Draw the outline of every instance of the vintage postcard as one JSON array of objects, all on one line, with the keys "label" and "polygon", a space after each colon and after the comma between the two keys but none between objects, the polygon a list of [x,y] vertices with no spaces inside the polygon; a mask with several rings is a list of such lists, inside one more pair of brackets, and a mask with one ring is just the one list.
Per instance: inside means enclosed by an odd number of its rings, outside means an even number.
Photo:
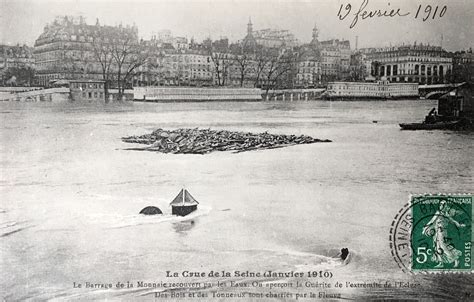
[{"label": "vintage postcard", "polygon": [[0,301],[334,301],[355,300],[472,301],[474,297],[472,242],[474,179],[474,107],[473,90],[474,2],[465,0],[0,0]]}]

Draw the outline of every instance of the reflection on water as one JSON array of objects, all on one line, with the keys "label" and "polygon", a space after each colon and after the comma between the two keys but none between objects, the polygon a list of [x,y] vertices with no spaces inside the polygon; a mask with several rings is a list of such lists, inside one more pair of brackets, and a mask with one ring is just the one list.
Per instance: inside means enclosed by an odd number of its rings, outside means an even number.
[{"label": "reflection on water", "polygon": [[192,220],[177,222],[178,223],[173,223],[173,228],[175,232],[185,235],[192,229],[194,228],[197,221],[197,219],[190,219]]}]

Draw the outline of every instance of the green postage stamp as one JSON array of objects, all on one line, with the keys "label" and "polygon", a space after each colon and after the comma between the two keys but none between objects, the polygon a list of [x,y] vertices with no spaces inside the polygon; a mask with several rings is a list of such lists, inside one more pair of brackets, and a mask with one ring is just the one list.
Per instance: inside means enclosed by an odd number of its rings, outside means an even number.
[{"label": "green postage stamp", "polygon": [[424,195],[412,196],[410,202],[403,207],[395,217],[390,230],[390,244],[392,254],[395,260],[402,269],[413,273],[422,272],[426,273],[435,272],[462,272],[469,273],[473,272],[472,247],[472,209],[473,195],[449,194],[441,194],[437,195]]}]

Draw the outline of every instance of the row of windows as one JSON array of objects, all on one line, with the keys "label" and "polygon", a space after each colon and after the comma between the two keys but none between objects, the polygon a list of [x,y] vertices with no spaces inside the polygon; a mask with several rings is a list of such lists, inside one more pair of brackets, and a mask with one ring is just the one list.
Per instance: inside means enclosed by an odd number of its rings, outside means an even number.
[{"label": "row of windows", "polygon": [[210,57],[204,58],[203,57],[201,62],[201,59],[192,58],[180,56],[173,56],[171,57],[173,62],[178,62],[176,61],[184,62],[182,61],[189,63],[189,62],[196,63],[209,63],[211,62],[211,58]]},{"label": "row of windows", "polygon": [[98,97],[102,99],[104,97],[104,93],[102,92],[97,93],[99,92],[84,92],[83,91],[82,96],[85,100],[86,98],[90,99],[94,98],[98,98]]},{"label": "row of windows", "polygon": [[387,57],[394,57],[407,56],[428,57],[447,57],[448,54],[444,52],[438,51],[440,52],[391,52],[379,53],[373,55],[376,57],[380,57],[378,58]]},{"label": "row of windows", "polygon": [[314,67],[319,65],[319,62],[309,61],[305,62],[301,62],[300,65],[302,67]]},{"label": "row of windows", "polygon": [[406,84],[407,85],[393,85],[386,87],[377,85],[363,86],[345,86],[337,85],[329,86],[328,89],[342,90],[345,91],[347,90],[347,93],[353,92],[366,91],[389,91],[393,92],[400,91],[409,91],[414,90],[417,88],[415,86]]},{"label": "row of windows", "polygon": [[384,62],[402,61],[415,62],[443,62],[450,63],[452,60],[450,58],[438,57],[401,57],[393,59],[385,58],[379,59],[375,59],[373,60]]},{"label": "row of windows", "polygon": [[102,89],[104,88],[104,84],[102,83],[78,83],[72,82],[74,83],[70,83],[70,88],[74,88],[89,89]]}]

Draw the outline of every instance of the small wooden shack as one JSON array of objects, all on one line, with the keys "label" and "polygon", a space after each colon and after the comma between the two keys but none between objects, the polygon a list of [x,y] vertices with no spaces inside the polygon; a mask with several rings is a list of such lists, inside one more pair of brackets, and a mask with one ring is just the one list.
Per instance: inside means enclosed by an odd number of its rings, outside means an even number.
[{"label": "small wooden shack", "polygon": [[197,210],[197,206],[199,203],[186,189],[182,189],[180,192],[174,199],[170,204],[172,208],[172,214],[175,215],[181,216],[185,216],[196,210]]},{"label": "small wooden shack", "polygon": [[474,85],[471,83],[463,83],[453,91],[442,96],[438,101],[438,114],[446,120],[459,120],[460,122],[461,129],[474,129]]},{"label": "small wooden shack", "polygon": [[69,83],[70,92],[71,100],[74,101],[86,102],[105,103],[105,98],[104,89],[105,81],[99,80],[91,80],[84,79],[82,80],[70,80]]}]

